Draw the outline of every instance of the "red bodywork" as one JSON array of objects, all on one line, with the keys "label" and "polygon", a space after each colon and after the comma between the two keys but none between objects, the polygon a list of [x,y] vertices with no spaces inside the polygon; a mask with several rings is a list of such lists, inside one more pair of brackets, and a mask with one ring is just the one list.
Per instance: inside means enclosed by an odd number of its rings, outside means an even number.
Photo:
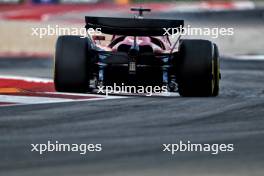
[{"label": "red bodywork", "polygon": [[149,51],[150,51],[154,53],[167,53],[171,51],[171,43],[168,37],[136,37],[136,38],[132,36],[113,36],[109,44],[106,46],[101,45],[101,43],[96,40],[95,41],[95,42],[97,46],[98,47],[105,51],[113,51],[111,52],[125,51],[123,46],[127,46],[127,48],[129,48],[134,45],[135,41],[136,43],[136,45],[143,48],[149,48],[148,52]]}]

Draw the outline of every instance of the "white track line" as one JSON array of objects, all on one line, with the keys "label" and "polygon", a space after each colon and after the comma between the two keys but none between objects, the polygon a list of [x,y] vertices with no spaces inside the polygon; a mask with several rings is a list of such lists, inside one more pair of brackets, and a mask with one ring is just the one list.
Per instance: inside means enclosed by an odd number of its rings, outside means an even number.
[{"label": "white track line", "polygon": [[16,80],[20,80],[29,82],[33,82],[48,83],[52,83],[53,81],[52,79],[42,78],[31,77],[21,76],[5,75],[0,75],[0,79],[5,79]]},{"label": "white track line", "polygon": [[240,55],[236,56],[232,56],[230,57],[231,59],[240,60],[255,61],[264,61],[264,55]]},{"label": "white track line", "polygon": [[36,104],[45,103],[66,102],[73,101],[75,100],[60,98],[55,98],[41,97],[25,96],[6,95],[0,95],[0,98],[1,102],[13,103],[26,104]]},{"label": "white track line", "polygon": [[[21,98],[22,96],[16,96],[15,100],[20,100],[20,102],[14,102],[14,96],[7,96],[4,103],[13,103],[11,104],[4,104],[0,105],[0,109],[2,107],[19,106],[39,105],[44,104],[55,104],[60,103],[77,102],[83,102],[94,101],[98,101],[107,100],[107,98],[100,98],[82,99],[77,100],[75,99],[63,99],[57,98],[55,102],[54,99],[53,97],[52,100],[45,99],[48,101],[39,101],[39,99],[40,98],[43,100],[42,97],[36,97],[35,96],[33,101],[32,97],[29,97],[25,96],[22,98]],[[111,98],[113,99],[126,98],[124,97],[118,97],[116,98]],[[0,95],[0,97],[1,99],[3,95]],[[34,101],[36,99],[38,99],[35,103]],[[29,103],[28,99],[29,101],[30,99],[31,103]],[[6,100],[10,100],[11,101],[6,101]],[[110,97],[109,99],[111,99]],[[26,103],[23,103],[24,102]]]},{"label": "white track line", "polygon": [[52,92],[45,92],[43,93],[58,95],[65,95],[80,96],[86,97],[89,96],[99,98],[112,99],[123,98],[127,98],[125,97],[116,96],[110,95],[109,96],[93,93],[95,94],[86,93],[82,94],[78,93],[68,93]]}]

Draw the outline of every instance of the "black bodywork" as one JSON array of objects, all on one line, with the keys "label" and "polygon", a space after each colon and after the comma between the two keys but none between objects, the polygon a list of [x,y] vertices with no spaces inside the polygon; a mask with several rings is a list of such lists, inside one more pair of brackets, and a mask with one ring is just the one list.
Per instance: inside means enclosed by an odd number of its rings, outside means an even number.
[{"label": "black bodywork", "polygon": [[[135,40],[134,44],[121,48],[122,52],[119,51],[115,52],[102,50],[92,43],[91,47],[95,57],[92,62],[94,70],[92,75],[96,78],[98,84],[109,85],[114,83],[119,84],[123,83],[133,85],[171,85],[175,80],[174,64],[177,54],[173,52],[161,53],[154,53],[152,49],[148,48],[148,46],[140,46]],[[169,37],[164,35],[166,31],[163,29],[174,28],[179,28],[185,24],[183,20],[152,19],[130,18],[120,18],[98,17],[93,17],[85,16],[86,24],[86,29],[95,29],[100,28],[102,33],[113,35],[126,36],[131,36],[135,38],[141,36],[146,36],[151,37],[156,36]],[[170,43],[171,51],[176,47]],[[163,48],[164,52],[167,48]]]}]

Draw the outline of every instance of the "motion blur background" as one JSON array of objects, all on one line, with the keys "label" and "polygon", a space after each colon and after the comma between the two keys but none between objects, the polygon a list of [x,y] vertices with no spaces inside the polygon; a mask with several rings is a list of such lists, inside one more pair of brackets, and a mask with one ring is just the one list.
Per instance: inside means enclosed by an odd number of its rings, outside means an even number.
[{"label": "motion blur background", "polygon": [[216,39],[209,38],[204,36],[188,36],[190,37],[207,38],[216,42],[219,46],[222,54],[228,55],[239,54],[263,54],[263,45],[264,47],[263,33],[264,29],[263,24],[264,15],[262,9],[264,2],[260,0],[258,1],[216,1],[212,0],[206,1],[189,0],[183,1],[167,1],[135,0],[0,0],[0,55],[5,56],[15,55],[18,56],[27,55],[52,56],[54,52],[55,41],[58,36],[46,36],[41,39],[37,36],[32,35],[32,28],[43,27],[59,25],[59,27],[84,27],[84,15],[112,16],[132,16],[129,10],[130,6],[142,6],[152,8],[153,13],[146,17],[155,17],[179,19],[185,19],[187,24],[191,24],[192,27],[234,27],[234,36],[221,36]]}]

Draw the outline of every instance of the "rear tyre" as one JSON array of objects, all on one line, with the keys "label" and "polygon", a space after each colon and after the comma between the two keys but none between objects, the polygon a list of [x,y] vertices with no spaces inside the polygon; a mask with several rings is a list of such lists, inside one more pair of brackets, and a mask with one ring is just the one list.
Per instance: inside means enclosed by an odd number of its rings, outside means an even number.
[{"label": "rear tyre", "polygon": [[220,87],[219,83],[220,85],[220,65],[219,56],[219,52],[218,48],[216,44],[214,44],[214,75],[213,73],[214,77],[214,89],[212,97],[213,96],[218,96],[219,94],[219,89],[220,91],[219,85]]},{"label": "rear tyre", "polygon": [[214,96],[219,90],[215,90],[215,85],[218,84],[216,80],[217,78],[213,75],[215,74],[214,69],[215,65],[214,64],[215,51],[213,43],[209,41],[205,40],[181,40],[179,51],[179,59],[176,66],[177,68],[177,77],[179,89],[179,93],[181,96],[192,97],[205,97]]},{"label": "rear tyre", "polygon": [[90,58],[89,54],[90,46],[86,38],[80,38],[80,36],[60,36],[57,41],[56,45],[55,60],[55,68],[54,79],[55,89],[59,92],[65,92],[82,93],[87,92],[89,88],[90,68]]}]

